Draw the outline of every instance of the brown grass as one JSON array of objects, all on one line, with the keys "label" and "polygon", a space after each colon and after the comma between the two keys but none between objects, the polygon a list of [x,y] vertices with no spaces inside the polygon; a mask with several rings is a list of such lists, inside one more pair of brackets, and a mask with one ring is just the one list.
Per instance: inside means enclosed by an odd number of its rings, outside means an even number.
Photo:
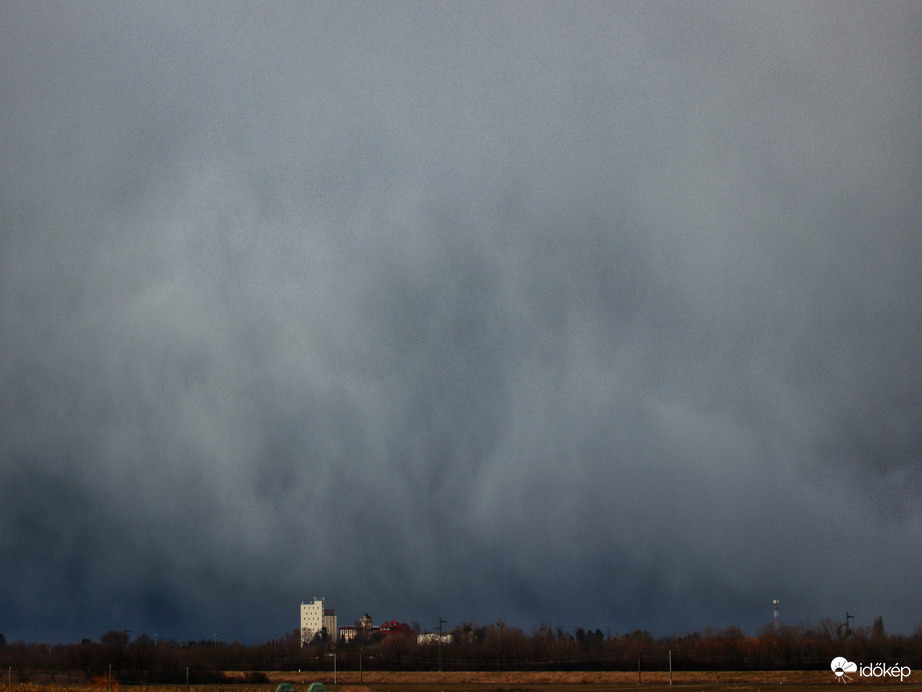
[{"label": "brown grass", "polygon": [[[270,684],[258,685],[244,682],[242,673],[226,673],[230,683],[191,686],[192,692],[273,692],[280,682],[289,682],[296,686],[296,692],[306,692],[306,686],[315,681],[323,682],[329,692],[616,692],[631,688],[664,691],[671,686],[668,672],[642,672],[639,685],[637,672],[400,672],[366,671],[361,675],[355,671],[338,671],[334,685],[332,671],[318,672],[266,672]],[[685,688],[686,692],[763,692],[784,685],[788,692],[839,692],[832,671],[693,672],[681,671],[672,673],[672,686]],[[43,686],[32,684],[0,685],[0,692],[100,692],[99,680],[96,685]],[[867,691],[922,689],[922,675],[914,674],[904,682],[877,683],[855,677],[852,683]],[[139,686],[146,692],[188,692],[184,685],[168,686]],[[128,685],[122,685],[121,692],[125,692]]]},{"label": "brown grass", "polygon": [[[408,672],[365,671],[361,676],[361,683],[365,685],[518,685],[618,685],[638,685],[638,672],[611,671],[591,672],[572,671],[432,672]],[[833,673],[824,671],[732,672],[673,672],[673,684],[755,683],[776,684],[794,683],[815,684],[834,682]],[[270,683],[288,682],[297,685],[319,680],[329,686],[333,681],[332,671],[298,673],[286,672],[267,672]],[[660,671],[641,672],[641,684],[669,684],[669,673]],[[340,686],[360,684],[360,674],[356,671],[338,671],[336,678]]]},{"label": "brown grass", "polygon": [[[299,673],[283,672],[266,672],[273,686],[283,681],[297,685],[308,685],[314,681],[321,681],[333,692],[389,692],[407,687],[416,692],[465,692],[472,689],[481,692],[506,692],[528,690],[553,692],[586,686],[591,686],[596,689],[634,687],[670,687],[670,675],[668,671],[641,672],[639,686],[637,672],[540,671],[468,672],[400,672],[366,671],[361,675],[355,671],[339,671],[336,677],[337,685],[333,685],[332,671]],[[831,671],[817,671],[720,671],[700,672],[678,671],[672,673],[672,686],[693,686],[698,689],[718,686],[722,688],[757,689],[786,685],[801,688],[836,686],[836,679]],[[851,684],[858,684],[865,688],[920,687],[922,682],[914,675],[901,684],[897,681],[885,684],[855,678]]]}]

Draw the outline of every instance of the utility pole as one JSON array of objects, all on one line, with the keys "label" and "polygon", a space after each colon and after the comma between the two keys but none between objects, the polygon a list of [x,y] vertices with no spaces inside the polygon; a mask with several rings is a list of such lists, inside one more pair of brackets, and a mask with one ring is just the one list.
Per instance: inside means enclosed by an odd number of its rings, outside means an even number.
[{"label": "utility pole", "polygon": [[442,670],[442,648],[443,628],[442,630],[443,623],[447,624],[447,621],[440,616],[439,617],[439,630],[438,653],[438,671],[441,672]]},{"label": "utility pole", "polygon": [[850,637],[850,620],[855,618],[854,616],[849,614],[847,610],[846,614],[845,633],[845,647],[846,657],[848,654],[848,645]]}]

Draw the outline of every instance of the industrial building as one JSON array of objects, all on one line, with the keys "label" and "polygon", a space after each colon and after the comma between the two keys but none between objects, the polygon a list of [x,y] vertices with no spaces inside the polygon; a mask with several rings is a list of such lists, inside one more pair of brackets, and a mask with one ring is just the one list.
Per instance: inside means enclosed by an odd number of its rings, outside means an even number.
[{"label": "industrial building", "polygon": [[315,597],[311,603],[301,602],[300,617],[301,646],[308,643],[319,635],[335,640],[338,634],[337,621],[334,610],[325,608],[324,599]]}]

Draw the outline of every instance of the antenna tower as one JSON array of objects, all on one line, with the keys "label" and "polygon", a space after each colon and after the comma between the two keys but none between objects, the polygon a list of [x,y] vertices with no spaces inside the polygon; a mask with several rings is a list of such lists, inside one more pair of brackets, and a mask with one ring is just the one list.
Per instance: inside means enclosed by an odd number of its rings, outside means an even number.
[{"label": "antenna tower", "polygon": [[780,631],[780,601],[776,599],[773,602],[774,630],[776,634]]}]

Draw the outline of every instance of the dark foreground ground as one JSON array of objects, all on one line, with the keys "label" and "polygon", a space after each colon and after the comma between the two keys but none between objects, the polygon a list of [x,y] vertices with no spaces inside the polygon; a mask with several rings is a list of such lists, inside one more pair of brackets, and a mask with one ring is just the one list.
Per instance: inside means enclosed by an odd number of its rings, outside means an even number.
[{"label": "dark foreground ground", "polygon": [[[797,692],[830,692],[844,686],[831,671],[712,672],[675,672],[671,674],[667,672],[567,672],[463,672],[444,673],[424,672],[371,672],[360,675],[352,671],[337,674],[335,684],[331,674],[269,673],[269,679],[274,685],[287,681],[294,685],[296,692],[305,692],[312,681],[323,682],[328,692],[594,692],[628,689],[666,690],[669,686],[681,690],[736,692],[754,692],[758,690]],[[860,687],[863,692],[922,689],[922,672],[916,672],[901,681],[897,679],[883,681],[863,679],[856,675],[846,684]]]},{"label": "dark foreground ground", "polygon": [[[280,683],[291,683],[296,692],[307,692],[311,682],[323,682],[327,692],[597,692],[633,690],[668,690],[704,692],[782,692],[833,692],[844,686],[831,671],[707,672],[675,672],[671,675],[667,672],[645,672],[641,674],[625,672],[410,672],[390,673],[377,671],[364,673],[350,671],[337,674],[335,680],[332,673],[267,672],[269,684],[257,685],[242,682],[191,686],[130,685],[114,683],[110,687],[121,692],[186,692],[274,692]],[[872,680],[853,675],[848,685],[869,692],[922,690],[922,670],[903,679]],[[107,680],[95,684],[62,686],[28,684],[0,685],[0,692],[97,692],[110,689]]]}]

